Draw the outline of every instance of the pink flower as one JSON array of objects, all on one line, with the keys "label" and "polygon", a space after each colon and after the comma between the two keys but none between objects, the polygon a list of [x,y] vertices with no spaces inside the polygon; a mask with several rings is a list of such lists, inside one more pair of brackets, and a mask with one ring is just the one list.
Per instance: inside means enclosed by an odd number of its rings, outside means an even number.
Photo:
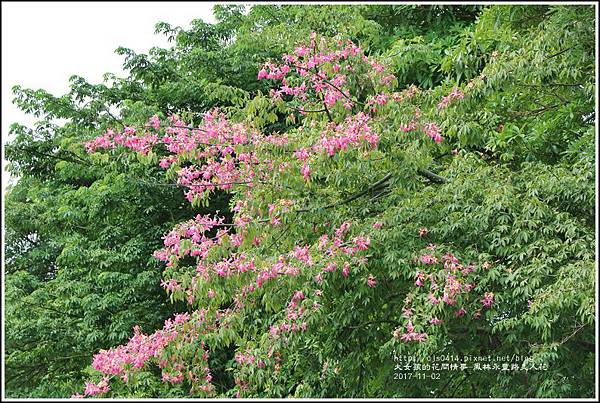
[{"label": "pink flower", "polygon": [[421,287],[419,286],[423,286],[423,280],[425,279],[425,275],[422,272],[418,271],[417,272],[416,277],[417,275],[417,280],[415,281],[415,285]]},{"label": "pink flower", "polygon": [[465,315],[466,311],[462,308],[461,308],[456,311],[455,310],[455,315],[458,319],[459,318]]},{"label": "pink flower", "polygon": [[168,160],[169,159],[163,158],[160,161],[159,166],[164,169],[167,169],[170,165],[170,164]]},{"label": "pink flower", "polygon": [[324,271],[326,272],[333,271],[336,269],[336,264],[333,262],[329,262],[323,270]]},{"label": "pink flower", "polygon": [[424,125],[424,129],[427,135],[433,139],[436,143],[440,143],[442,140],[440,129],[438,127],[435,123],[427,123]]},{"label": "pink flower", "polygon": [[422,262],[427,265],[432,265],[437,264],[437,258],[432,254],[425,254],[420,257],[421,262]]},{"label": "pink flower", "polygon": [[436,317],[434,317],[428,322],[432,325],[437,325],[442,323],[442,320],[441,320]]},{"label": "pink flower", "polygon": [[360,250],[366,250],[368,247],[370,243],[370,239],[368,237],[364,237],[360,236],[353,239],[354,244],[355,244],[357,249]]},{"label": "pink flower", "polygon": [[381,229],[382,225],[382,223],[381,222],[377,222],[373,224],[373,228],[376,229]]},{"label": "pink flower", "polygon": [[176,313],[174,322],[177,324],[179,324],[187,322],[190,318],[190,316],[188,312],[186,312],[184,313],[177,314]]},{"label": "pink flower", "polygon": [[307,148],[299,148],[301,149],[297,149],[294,153],[297,159],[301,161],[306,161],[310,156],[310,155]]},{"label": "pink flower", "polygon": [[348,277],[350,269],[350,264],[346,262],[343,267],[342,272],[342,274],[344,277]]},{"label": "pink flower", "polygon": [[160,120],[159,118],[156,114],[151,117],[149,122],[152,127],[156,130],[159,130],[160,128]]},{"label": "pink flower", "polygon": [[435,305],[439,304],[440,301],[431,293],[429,293],[428,296],[428,300],[430,304]]},{"label": "pink flower", "polygon": [[301,172],[305,181],[309,181],[311,172],[309,164],[306,162],[305,161],[301,169]]},{"label": "pink flower", "polygon": [[263,68],[259,71],[257,80],[262,80],[262,79],[267,77],[268,75],[267,71]]},{"label": "pink flower", "polygon": [[327,234],[323,234],[319,239],[318,250],[322,250],[326,245],[329,239]]},{"label": "pink flower", "polygon": [[342,237],[349,228],[351,224],[350,222],[345,222],[341,224],[340,227],[335,230],[335,233],[337,237]]},{"label": "pink flower", "polygon": [[309,53],[309,49],[303,46],[299,46],[301,47],[296,47],[295,51],[298,57],[302,57],[305,55]]},{"label": "pink flower", "polygon": [[308,266],[312,266],[313,264],[309,251],[309,246],[307,245],[303,247],[295,246],[294,251],[294,257],[308,265]]},{"label": "pink flower", "polygon": [[215,293],[212,289],[209,289],[207,293],[208,297],[211,298],[215,297],[216,294]]},{"label": "pink flower", "polygon": [[376,287],[377,283],[375,277],[371,274],[368,275],[367,283],[368,287],[372,288]]},{"label": "pink flower", "polygon": [[482,305],[486,308],[490,308],[494,301],[494,294],[491,292],[487,292],[484,294],[484,298],[481,301]]}]

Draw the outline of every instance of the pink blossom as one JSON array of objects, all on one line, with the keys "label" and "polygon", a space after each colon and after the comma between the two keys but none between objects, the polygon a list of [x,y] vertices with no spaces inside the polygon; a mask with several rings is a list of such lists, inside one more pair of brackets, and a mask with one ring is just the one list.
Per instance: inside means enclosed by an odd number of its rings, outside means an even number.
[{"label": "pink blossom", "polygon": [[494,294],[491,292],[487,292],[484,294],[484,298],[481,301],[482,305],[486,308],[490,308],[494,301]]},{"label": "pink blossom", "polygon": [[421,256],[420,257],[421,262],[422,262],[427,265],[433,265],[438,263],[437,259],[433,254],[429,253],[430,254],[425,254]]},{"label": "pink blossom", "polygon": [[365,237],[360,236],[353,239],[353,243],[355,244],[357,249],[362,251],[367,249],[370,243],[370,239],[367,237]]},{"label": "pink blossom", "polygon": [[161,158],[159,166],[162,168],[167,169],[170,165],[170,163],[168,159],[166,158]]},{"label": "pink blossom", "polygon": [[158,116],[158,115],[155,114],[150,118],[149,123],[155,130],[159,130],[160,128],[160,120]]},{"label": "pink blossom", "polygon": [[350,269],[350,264],[346,262],[343,267],[342,271],[342,275],[345,277],[348,277]]},{"label": "pink blossom", "polygon": [[415,332],[414,327],[410,321],[409,321],[406,327],[406,331],[402,333],[400,329],[396,329],[393,333],[395,338],[400,338],[401,341],[405,342],[409,342],[413,341],[422,342],[427,339],[427,334],[423,333]]},{"label": "pink blossom", "polygon": [[335,230],[335,234],[337,237],[341,237],[346,233],[349,228],[351,224],[351,222],[344,222]]},{"label": "pink blossom", "polygon": [[318,250],[322,250],[326,245],[329,239],[327,234],[323,234],[319,239]]},{"label": "pink blossom", "polygon": [[323,270],[324,271],[326,272],[333,271],[335,270],[337,266],[336,265],[334,262],[329,262]]},{"label": "pink blossom", "polygon": [[372,288],[376,287],[377,283],[377,282],[375,278],[372,274],[369,274],[367,279],[367,283],[368,287]]},{"label": "pink blossom", "polygon": [[310,166],[307,162],[304,162],[304,163],[301,169],[301,172],[305,181],[309,181],[311,173]]},{"label": "pink blossom", "polygon": [[294,257],[312,267],[313,263],[313,262],[309,252],[309,246],[299,247],[300,246],[295,246],[294,251]]},{"label": "pink blossom", "polygon": [[431,293],[429,293],[428,296],[428,300],[430,304],[435,305],[439,304],[440,301]]},{"label": "pink blossom", "polygon": [[297,159],[301,161],[306,161],[309,157],[308,149],[306,148],[299,148],[301,149],[297,149],[294,153]]},{"label": "pink blossom", "polygon": [[427,135],[433,139],[436,143],[440,143],[442,140],[440,129],[438,127],[435,123],[427,123],[424,125],[424,129]]}]

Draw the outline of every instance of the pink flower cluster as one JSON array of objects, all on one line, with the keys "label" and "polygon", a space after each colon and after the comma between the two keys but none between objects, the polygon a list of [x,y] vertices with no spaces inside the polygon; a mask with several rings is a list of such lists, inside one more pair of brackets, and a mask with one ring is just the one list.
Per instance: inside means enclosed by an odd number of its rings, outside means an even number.
[{"label": "pink flower cluster", "polygon": [[234,358],[238,365],[252,365],[257,364],[255,365],[259,368],[264,368],[266,365],[265,361],[260,359],[255,355],[251,353],[248,351],[244,352],[246,353],[237,353]]},{"label": "pink flower cluster", "polygon": [[[361,70],[361,75],[379,83],[384,86],[390,86],[395,76],[385,73],[385,67],[374,59],[364,55],[363,50],[350,41],[337,40],[331,49],[324,38],[316,41],[316,34],[312,33],[309,45],[301,45],[296,48],[294,53],[283,55],[281,65],[266,63],[258,73],[258,80],[267,79],[281,80],[282,84],[279,89],[272,91],[272,96],[276,99],[286,95],[298,98],[306,105],[300,110],[301,115],[311,108],[306,108],[307,104],[315,105],[321,102],[327,109],[332,109],[338,102],[342,102],[345,109],[350,110],[357,102],[351,98],[347,74]],[[387,95],[382,93],[369,100],[368,105],[384,105],[387,101]],[[296,86],[290,83],[297,82]]]},{"label": "pink flower cluster", "polygon": [[406,331],[402,332],[401,329],[396,329],[393,333],[393,337],[398,338],[404,342],[410,342],[412,341],[421,342],[425,341],[428,337],[426,333],[415,332],[414,327],[411,321],[409,321],[406,327]]},{"label": "pink flower cluster", "polygon": [[[203,216],[198,214],[194,219],[179,224],[166,235],[163,238],[165,248],[154,252],[154,257],[162,261],[166,262],[168,267],[172,266],[181,258],[188,255],[193,256],[198,256],[205,258],[215,244],[221,240],[228,232],[227,230],[219,230],[214,238],[207,237],[206,234],[210,230],[223,224],[224,217],[212,217],[208,215]],[[178,288],[177,283],[171,280],[168,282],[162,282],[163,287],[171,291]],[[181,251],[181,245],[184,240],[189,242],[189,246]]]},{"label": "pink flower cluster", "polygon": [[[218,189],[227,190],[238,184],[252,186],[254,182],[263,178],[273,169],[269,161],[259,161],[256,152],[260,147],[272,145],[279,146],[287,145],[288,137],[272,135],[265,136],[249,129],[247,125],[229,122],[224,115],[216,109],[205,114],[203,123],[196,128],[189,127],[175,115],[170,117],[170,125],[163,126],[165,134],[159,139],[158,135],[147,131],[138,135],[134,127],[125,127],[124,132],[116,134],[112,129],[93,140],[83,143],[90,154],[100,149],[114,148],[121,146],[146,155],[158,144],[162,144],[172,155],[162,158],[159,165],[165,169],[180,160],[190,159],[194,162],[202,161],[201,166],[192,165],[178,169],[178,184],[187,188],[186,196],[191,203],[197,195],[201,197]],[[157,131],[161,128],[160,119],[155,114],[144,128],[151,128]],[[238,147],[245,146],[247,150]]]},{"label": "pink flower cluster", "polygon": [[289,332],[294,333],[301,331],[304,332],[307,328],[307,323],[303,319],[305,312],[304,307],[299,306],[299,302],[305,299],[305,295],[302,291],[296,290],[293,295],[292,298],[288,304],[286,312],[286,320],[277,326],[275,325],[271,326],[269,334],[270,338],[275,338],[279,336],[283,333]]},{"label": "pink flower cluster", "polygon": [[441,135],[441,132],[438,126],[434,123],[426,123],[424,126],[425,133],[437,143],[440,143],[443,139]]},{"label": "pink flower cluster", "polygon": [[490,308],[494,301],[494,294],[491,292],[487,292],[484,294],[484,298],[481,301],[482,305],[486,308]]},{"label": "pink flower cluster", "polygon": [[[418,257],[415,257],[414,261],[423,264],[425,268],[417,270],[415,285],[417,291],[429,281],[430,285],[426,300],[430,305],[435,306],[443,302],[445,305],[456,307],[454,314],[455,318],[462,318],[467,312],[464,305],[465,299],[461,307],[459,296],[470,292],[475,288],[472,275],[475,271],[475,265],[471,263],[465,266],[461,264],[458,258],[449,252],[445,253],[438,259],[435,253],[436,247],[430,244],[427,248],[430,252],[424,254]],[[481,300],[481,304],[487,309],[493,304],[494,298],[494,294],[490,292],[486,292]],[[430,325],[436,325],[443,322],[439,319],[435,317],[430,320]],[[474,310],[473,319],[478,319],[481,314],[480,310]],[[443,280],[443,285],[441,295],[436,280]],[[438,263],[443,267],[444,271],[436,270]]]},{"label": "pink flower cluster", "polygon": [[[166,320],[163,328],[150,335],[142,334],[138,326],[134,327],[134,334],[130,339],[128,343],[108,350],[100,350],[93,358],[92,367],[105,375],[119,375],[124,382],[128,381],[130,372],[141,369],[149,362],[154,361],[163,369],[163,381],[178,383],[183,381],[182,364],[175,361],[176,356],[171,356],[170,360],[165,360],[162,355],[167,347],[178,340],[198,337],[201,325],[207,327],[205,320],[205,310],[198,310],[193,316],[188,313],[178,314],[172,319]],[[86,388],[83,395],[76,394],[72,397],[82,397],[105,393],[109,391],[109,378],[105,376],[99,384],[86,383]],[[208,359],[208,352],[204,348],[204,343],[200,346],[203,350],[202,359],[206,363]],[[205,382],[209,382],[212,378],[208,370]]]},{"label": "pink flower cluster", "polygon": [[442,97],[442,100],[437,104],[438,109],[441,109],[447,107],[447,106],[452,100],[459,99],[463,99],[464,97],[464,93],[457,87],[453,87],[452,91],[446,96]]},{"label": "pink flower cluster", "polygon": [[108,383],[110,378],[104,377],[99,383],[95,384],[96,383],[86,382],[85,385],[85,389],[83,394],[76,393],[71,396],[73,398],[83,398],[87,396],[93,396],[107,393],[110,389]]},{"label": "pink flower cluster", "polygon": [[136,136],[136,128],[125,126],[123,133],[115,134],[113,130],[109,129],[106,133],[90,141],[84,143],[87,152],[90,153],[94,152],[98,149],[104,149],[115,148],[119,145],[141,153],[146,154],[151,151],[154,145],[158,143],[158,136],[147,132],[140,136]]},{"label": "pink flower cluster", "polygon": [[377,284],[376,278],[371,274],[369,274],[367,278],[367,286],[371,288],[375,288]]},{"label": "pink flower cluster", "polygon": [[[149,359],[158,356],[164,347],[176,338],[179,333],[167,322],[168,327],[158,331],[151,335],[145,335],[141,333],[139,327],[134,327],[134,334],[127,344],[110,350],[102,350],[94,356],[92,367],[97,370],[105,374],[118,375],[124,374],[128,368],[133,369],[137,369],[142,368]],[[180,319],[179,324],[185,323]],[[189,315],[185,319],[189,320]]]},{"label": "pink flower cluster", "polygon": [[379,135],[373,131],[369,126],[370,117],[361,112],[357,114],[347,117],[342,123],[337,125],[331,124],[322,132],[320,141],[308,148],[302,147],[295,150],[294,154],[299,161],[303,163],[300,171],[306,181],[310,180],[311,169],[310,168],[310,158],[314,155],[325,153],[332,158],[338,152],[346,151],[351,147],[357,148],[366,143],[372,148],[376,148],[379,141]]}]

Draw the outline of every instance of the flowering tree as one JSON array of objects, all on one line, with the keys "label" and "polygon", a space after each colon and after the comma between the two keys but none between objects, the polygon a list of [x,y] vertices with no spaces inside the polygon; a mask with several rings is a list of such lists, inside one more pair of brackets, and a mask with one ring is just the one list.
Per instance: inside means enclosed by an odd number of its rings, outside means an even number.
[{"label": "flowering tree", "polygon": [[[120,47],[129,77],[95,85],[73,76],[70,94],[58,98],[42,90],[13,89],[18,107],[43,119],[34,129],[13,125],[16,138],[6,149],[12,172],[20,177],[6,199],[6,387],[8,397],[42,396],[149,397],[230,396],[257,397],[571,397],[593,396],[595,354],[595,61],[594,9],[590,6],[254,6],[246,14],[241,6],[216,6],[217,25],[194,21],[189,32],[161,23],[156,28],[177,43],[172,49],[152,49],[147,56]],[[458,368],[442,368],[463,358],[478,359]],[[81,145],[90,132],[103,134]],[[309,34],[341,35],[332,40]]]},{"label": "flowering tree", "polygon": [[[390,186],[414,187],[420,175],[438,183],[446,180],[412,163],[407,155],[426,152],[443,140],[438,126],[417,105],[419,91],[415,87],[393,93],[395,79],[380,62],[365,55],[361,48],[340,38],[330,41],[312,34],[308,42],[296,47],[294,53],[283,55],[281,64],[265,63],[257,78],[281,83],[271,94],[272,101],[289,109],[289,120],[300,123],[286,133],[262,134],[250,124],[233,122],[216,109],[208,113],[197,127],[175,115],[163,120],[155,114],[144,127],[125,127],[122,132],[109,131],[85,144],[88,152],[133,150],[150,161],[157,161],[184,191],[191,204],[202,204],[216,189],[232,193],[233,220],[217,216],[197,216],[176,226],[164,238],[164,247],[153,255],[167,265],[161,284],[175,300],[186,301],[191,309],[166,321],[164,328],[145,336],[138,327],[128,344],[97,353],[91,366],[103,375],[100,381],[87,383],[84,395],[93,396],[136,387],[136,374],[153,366],[160,368],[162,381],[194,396],[211,396],[216,393],[209,361],[210,352],[233,344],[236,352],[231,366],[236,386],[227,391],[241,397],[265,393],[302,395],[310,383],[299,383],[297,366],[313,365],[297,356],[299,349],[311,348],[310,355],[320,355],[324,371],[337,373],[350,364],[342,361],[329,368],[333,356],[323,357],[323,325],[343,313],[335,320],[349,330],[377,323],[377,319],[353,326],[357,318],[366,319],[382,310],[381,297],[393,291],[390,274],[373,262],[381,248],[382,234],[390,230],[383,214],[357,204],[368,197],[372,203],[384,198]],[[387,322],[394,328],[383,339],[382,350],[413,342],[426,343],[442,322],[467,316],[476,321],[494,304],[494,294],[476,285],[490,264],[462,263],[449,250],[442,254],[426,240],[427,228],[413,232],[425,250],[414,250],[414,261],[402,268],[402,276],[412,284],[402,283],[406,294],[398,318]],[[465,95],[457,87],[437,105],[438,109]],[[401,180],[409,171],[413,178]]]}]

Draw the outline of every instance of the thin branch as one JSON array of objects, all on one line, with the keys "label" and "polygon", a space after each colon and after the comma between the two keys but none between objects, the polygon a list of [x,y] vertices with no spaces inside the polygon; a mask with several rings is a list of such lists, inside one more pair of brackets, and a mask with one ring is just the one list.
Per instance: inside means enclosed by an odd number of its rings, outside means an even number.
[{"label": "thin branch", "polygon": [[520,82],[516,82],[518,85],[526,87],[533,87],[537,88],[546,87],[553,87],[557,86],[568,87],[582,87],[584,83],[557,83],[537,84],[528,84]]},{"label": "thin branch", "polygon": [[83,318],[82,317],[71,314],[49,307],[37,304],[30,303],[24,302],[26,303],[21,302],[25,305],[33,307],[37,307],[43,309],[55,312],[56,313],[70,317],[78,320],[82,320]]},{"label": "thin branch", "polygon": [[[350,101],[363,106],[366,104],[362,102],[361,102],[357,100],[353,99],[345,94],[340,88],[333,84],[328,80],[320,75],[320,74],[316,73],[316,76],[324,82],[339,92],[346,98]],[[292,66],[298,69],[301,69],[309,72],[315,74],[314,72],[313,72],[309,69],[293,64]]]},{"label": "thin branch", "polygon": [[510,113],[514,116],[531,116],[540,114],[559,107],[568,103],[570,102],[562,102],[557,104],[534,110],[524,111],[517,111]]},{"label": "thin branch", "polygon": [[419,168],[418,170],[417,168],[417,174],[422,176],[428,179],[433,182],[438,183],[447,183],[448,179],[444,177],[438,175],[430,171],[423,169]]},{"label": "thin branch", "polygon": [[289,105],[288,107],[302,113],[317,113],[326,112],[327,110],[326,108],[315,110],[307,110],[296,107]]},{"label": "thin branch", "polygon": [[560,55],[566,52],[572,48],[570,47],[568,48],[567,48],[558,52],[547,57],[547,59],[549,59]]},{"label": "thin branch", "polygon": [[333,203],[325,206],[309,209],[311,208],[295,210],[297,212],[308,212],[317,210],[322,209],[328,209],[342,205],[346,204],[359,198],[376,189],[386,182],[392,177],[392,173],[388,173],[385,177],[370,186],[366,189],[351,196],[339,202]]}]

